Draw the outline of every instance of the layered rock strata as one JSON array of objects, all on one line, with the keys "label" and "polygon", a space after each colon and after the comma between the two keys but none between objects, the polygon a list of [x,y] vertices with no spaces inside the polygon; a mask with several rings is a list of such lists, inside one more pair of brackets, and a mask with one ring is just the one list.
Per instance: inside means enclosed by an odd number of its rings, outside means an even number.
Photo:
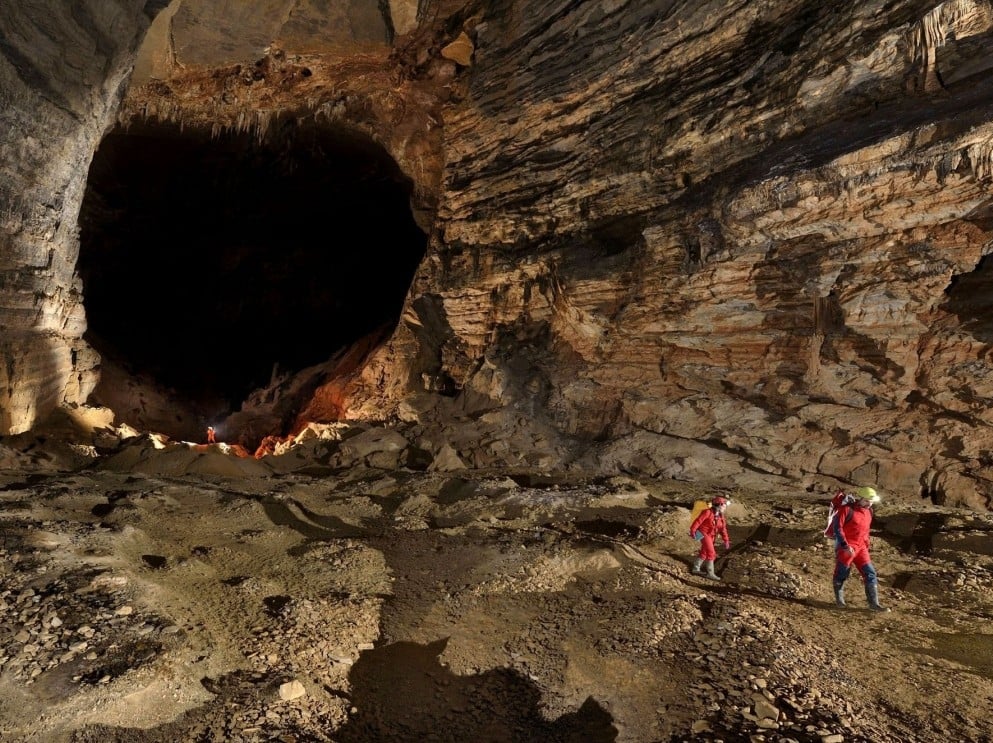
[{"label": "layered rock strata", "polygon": [[[991,115],[987,69],[991,17],[988,3],[868,3],[840,10],[809,2],[583,5],[547,2],[490,14],[476,30],[476,66],[465,105],[446,111],[447,166],[437,254],[426,264],[397,348],[434,349],[432,375],[449,378],[454,389],[493,391],[491,366],[510,378],[526,367],[532,384],[500,389],[537,396],[559,431],[602,444],[580,462],[691,477],[745,467],[814,486],[826,477],[877,484],[892,490],[981,505],[990,494],[989,339],[983,296],[987,269]],[[496,396],[492,406],[528,405],[528,400]]]},{"label": "layered rock strata", "polygon": [[77,219],[90,157],[116,112],[139,43],[152,18],[165,4],[165,0],[124,0],[115,3],[87,0],[67,4],[56,0],[4,3],[0,10],[0,361],[0,432],[15,433],[26,430],[61,402],[84,401],[95,383],[96,356],[81,339],[85,326],[80,284],[74,273],[78,252]]},{"label": "layered rock strata", "polygon": [[[986,0],[869,2],[841,7],[805,0],[703,2],[538,2],[419,3],[415,29],[411,4],[391,4],[390,22],[350,25],[351,42],[308,50],[286,17],[248,35],[215,24],[203,3],[171,8],[169,32],[159,31],[159,56],[145,66],[151,82],[132,89],[124,115],[265,131],[279,117],[308,117],[358,129],[384,146],[414,183],[414,210],[432,240],[394,337],[348,384],[334,380],[335,409],[344,417],[406,420],[431,445],[453,444],[457,455],[478,465],[524,461],[693,477],[751,470],[783,483],[872,482],[888,490],[956,503],[987,504],[993,492],[990,341],[986,296],[993,110],[988,77],[993,11]],[[198,38],[248,39],[257,60],[206,58]],[[36,377],[9,370],[7,387],[42,390]],[[270,11],[281,8],[309,20],[304,3],[258,3]],[[15,160],[32,173],[43,171],[19,154]],[[59,190],[45,180],[43,204]],[[50,282],[56,268],[37,266]],[[71,271],[72,251],[59,257]]]}]

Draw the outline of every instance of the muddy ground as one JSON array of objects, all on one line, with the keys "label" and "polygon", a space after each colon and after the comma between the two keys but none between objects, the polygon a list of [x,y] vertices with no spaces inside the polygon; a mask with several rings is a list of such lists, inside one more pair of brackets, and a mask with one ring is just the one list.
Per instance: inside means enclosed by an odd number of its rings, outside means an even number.
[{"label": "muddy ground", "polygon": [[[993,740],[993,550],[991,514],[947,510],[925,502],[883,500],[874,525],[873,553],[888,614],[869,613],[856,575],[848,583],[849,609],[835,609],[831,592],[832,552],[822,535],[829,493],[781,492],[773,494],[608,476],[515,471],[438,473],[356,467],[238,475],[208,450],[196,475],[144,463],[141,472],[95,464],[76,472],[0,472],[0,740],[17,742],[198,741],[873,741]],[[686,535],[693,501],[720,493],[733,497],[729,513],[734,549],[719,559],[720,584],[688,573],[695,544]]]}]

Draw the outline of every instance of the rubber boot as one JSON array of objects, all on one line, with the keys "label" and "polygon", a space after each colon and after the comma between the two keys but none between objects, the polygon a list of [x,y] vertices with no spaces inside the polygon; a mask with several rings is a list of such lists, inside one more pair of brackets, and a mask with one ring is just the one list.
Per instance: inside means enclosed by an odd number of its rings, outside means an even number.
[{"label": "rubber boot", "polygon": [[878,586],[875,584],[867,584],[865,586],[865,591],[866,597],[870,610],[878,612],[888,612],[889,609],[880,605],[878,598]]},{"label": "rubber boot", "polygon": [[714,573],[714,561],[710,560],[703,563],[706,568],[706,577],[712,580],[719,581],[722,579]]},{"label": "rubber boot", "polygon": [[694,561],[691,571],[694,574],[701,574],[701,567],[703,563],[703,558],[697,557]]},{"label": "rubber boot", "polygon": [[844,582],[835,582],[833,583],[836,606],[840,608],[846,608],[846,604],[844,598]]}]

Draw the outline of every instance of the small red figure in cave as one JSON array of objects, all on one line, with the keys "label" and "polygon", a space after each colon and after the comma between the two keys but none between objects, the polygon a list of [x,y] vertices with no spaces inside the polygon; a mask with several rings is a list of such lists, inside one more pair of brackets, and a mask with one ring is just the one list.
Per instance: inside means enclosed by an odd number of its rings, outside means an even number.
[{"label": "small red figure in cave", "polygon": [[216,443],[215,429],[211,426],[208,426],[207,431],[207,443],[210,444]]}]

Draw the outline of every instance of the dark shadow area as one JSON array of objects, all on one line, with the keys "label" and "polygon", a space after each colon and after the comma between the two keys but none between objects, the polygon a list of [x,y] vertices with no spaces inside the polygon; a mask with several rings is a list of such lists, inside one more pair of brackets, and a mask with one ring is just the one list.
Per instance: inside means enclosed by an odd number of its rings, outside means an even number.
[{"label": "dark shadow area", "polygon": [[873,534],[885,540],[902,553],[926,557],[952,557],[956,554],[993,556],[993,542],[990,538],[991,530],[983,526],[974,524],[951,525],[947,514],[926,512],[921,514],[895,514],[874,521]]},{"label": "dark shadow area", "polygon": [[476,741],[482,743],[525,741],[599,743],[616,740],[618,734],[611,715],[590,697],[578,710],[551,721],[545,720],[540,711],[541,694],[533,683],[513,669],[500,668],[469,676],[457,675],[443,666],[438,659],[445,649],[447,639],[425,645],[402,642],[363,652],[350,673],[352,691],[351,702],[356,710],[335,738],[343,743],[370,743],[374,741]]},{"label": "dark shadow area", "polygon": [[144,565],[152,569],[157,570],[165,568],[169,560],[165,556],[150,554],[142,554],[141,558]]},{"label": "dark shadow area", "polygon": [[299,518],[287,504],[280,500],[272,497],[263,497],[260,502],[267,516],[274,526],[281,526],[289,528],[298,533],[305,539],[304,543],[290,548],[288,554],[299,556],[305,554],[313,543],[330,541],[336,539],[360,538],[367,534],[364,530],[351,525],[336,517],[319,515],[304,508],[294,500],[294,505],[301,509],[308,518],[317,522],[313,523]]},{"label": "dark shadow area", "polygon": [[950,285],[945,292],[947,300],[943,308],[957,316],[962,329],[967,331],[978,340],[988,344],[993,338],[993,287],[993,258],[985,255],[971,273],[954,276]]},{"label": "dark shadow area", "polygon": [[934,632],[929,635],[931,646],[922,648],[908,644],[904,646],[908,650],[939,659],[951,661],[963,667],[965,671],[993,680],[993,635],[988,634],[955,632],[951,633]]},{"label": "dark shadow area", "polygon": [[935,548],[934,537],[944,530],[947,518],[944,514],[932,513],[925,513],[920,515],[906,514],[899,514],[883,519],[875,519],[876,524],[882,531],[882,536],[890,542],[899,550],[904,553],[925,556],[932,556]]},{"label": "dark shadow area", "polygon": [[[204,676],[200,682],[205,690],[216,697],[212,700],[188,710],[174,720],[152,728],[117,727],[103,724],[92,724],[73,732],[68,739],[72,743],[168,743],[229,740],[230,719],[234,711],[248,706],[260,704],[260,700],[275,698],[278,694],[278,686],[285,679],[272,673],[238,670],[218,677]],[[291,730],[283,736],[298,741],[314,740],[297,730],[293,720],[280,724],[280,730]],[[278,733],[268,730],[261,730],[256,740],[279,740]]]},{"label": "dark shadow area", "polygon": [[413,220],[410,204],[411,184],[385,150],[362,134],[290,121],[272,126],[261,142],[254,134],[217,133],[154,124],[111,131],[95,154],[80,215],[81,245],[79,264],[89,328],[87,339],[105,356],[174,390],[194,403],[226,401],[233,410],[254,389],[268,384],[276,372],[292,372],[329,359],[335,352],[386,325],[395,325],[414,272],[425,252],[426,237]]},{"label": "dark shadow area", "polygon": [[640,536],[642,529],[638,526],[617,521],[606,520],[598,517],[594,519],[574,522],[577,530],[587,535],[602,536],[619,539],[634,539]]}]

